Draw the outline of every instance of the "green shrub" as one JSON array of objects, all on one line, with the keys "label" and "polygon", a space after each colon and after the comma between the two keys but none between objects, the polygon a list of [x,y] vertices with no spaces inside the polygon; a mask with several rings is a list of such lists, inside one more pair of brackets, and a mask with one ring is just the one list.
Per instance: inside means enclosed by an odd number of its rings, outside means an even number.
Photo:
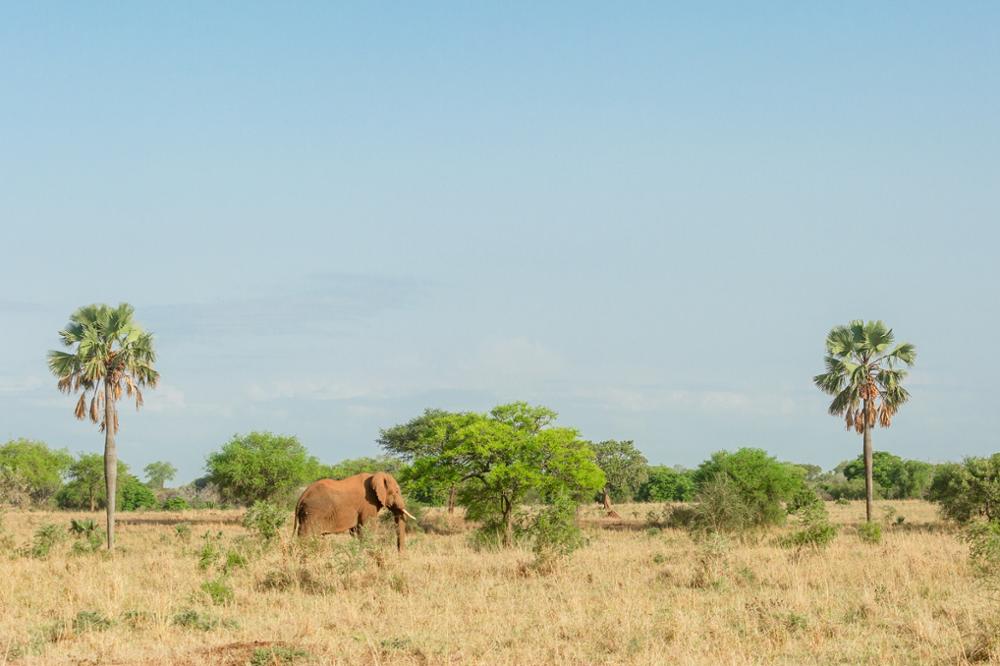
[{"label": "green shrub", "polygon": [[173,624],[179,627],[197,629],[203,631],[209,631],[220,626],[222,622],[219,617],[206,613],[200,613],[196,610],[192,608],[186,608],[175,614],[172,619]]},{"label": "green shrub", "polygon": [[190,506],[186,499],[180,496],[174,496],[168,498],[162,502],[161,509],[167,511],[181,511],[188,510]]},{"label": "green shrub", "polygon": [[72,553],[76,555],[81,555],[94,553],[100,549],[104,543],[106,537],[105,532],[98,527],[94,520],[90,519],[83,519],[81,520],[71,519],[69,531],[75,538],[72,548]]},{"label": "green shrub", "polygon": [[103,631],[109,629],[114,623],[112,619],[97,611],[82,610],[78,612],[75,617],[72,624],[74,632],[83,633],[89,631]]},{"label": "green shrub", "polygon": [[796,513],[801,528],[779,540],[780,545],[791,548],[802,548],[809,547],[820,549],[829,545],[837,535],[837,527],[830,522],[828,512],[823,502],[815,502],[799,509]]},{"label": "green shrub", "polygon": [[[779,462],[761,449],[744,448],[732,453],[722,451],[715,453],[696,470],[694,479],[699,488],[699,495],[704,495],[707,487],[713,486],[710,495],[719,496],[720,492],[725,492],[726,506],[713,509],[724,509],[724,514],[713,514],[708,517],[722,519],[716,531],[736,531],[754,526],[783,524],[786,514],[783,503],[801,495],[805,486],[805,471],[800,467],[792,464]],[[724,491],[718,490],[723,481],[727,484]],[[737,496],[740,502],[730,501],[731,496]]]},{"label": "green shrub", "polygon": [[881,524],[873,522],[869,523],[867,522],[861,524],[858,528],[858,537],[864,542],[870,544],[877,544],[881,542],[882,538],[882,528]]},{"label": "green shrub", "polygon": [[757,523],[754,509],[745,502],[745,497],[735,482],[727,474],[719,474],[713,479],[704,483],[696,496],[696,502],[691,508],[691,515],[680,514],[677,518],[687,520],[687,529],[695,534],[702,533],[720,534],[741,532],[751,528]]},{"label": "green shrub", "polygon": [[568,556],[583,545],[585,541],[582,533],[576,522],[576,503],[566,494],[560,494],[522,526],[522,531],[532,542],[536,568],[547,571],[552,569],[559,560]]},{"label": "green shrub", "polygon": [[977,574],[985,576],[994,575],[1000,575],[1000,522],[977,521],[968,526],[963,535],[964,540],[969,544],[969,560],[970,564]]},{"label": "green shrub", "polygon": [[936,469],[928,495],[929,499],[939,504],[942,513],[946,518],[963,523],[982,517],[989,521],[1000,521],[1000,452],[989,457],[968,457],[960,464],[949,464],[939,465]]},{"label": "green shrub", "polygon": [[247,511],[242,520],[242,525],[268,543],[278,535],[280,529],[288,519],[288,512],[274,504],[266,501],[256,501]]},{"label": "green shrub", "polygon": [[66,540],[67,534],[59,525],[52,523],[47,523],[38,528],[35,533],[31,544],[27,549],[25,554],[33,558],[40,559],[46,558],[50,553],[53,547]]},{"label": "green shrub", "polygon": [[175,527],[175,533],[178,539],[185,542],[189,542],[191,535],[191,527],[189,523],[178,523]]},{"label": "green shrub", "polygon": [[225,561],[223,568],[224,573],[228,573],[237,568],[245,568],[248,562],[246,556],[239,552],[234,550],[230,550],[226,552]]},{"label": "green shrub", "polygon": [[126,474],[119,481],[119,509],[123,511],[132,511],[155,508],[159,505],[153,491],[132,474]]},{"label": "green shrub", "polygon": [[297,661],[303,658],[309,657],[309,653],[300,649],[284,646],[271,646],[254,649],[247,666],[281,666],[293,664]]},{"label": "green shrub", "polygon": [[794,514],[808,507],[818,504],[822,504],[822,500],[813,489],[807,486],[801,486],[789,500],[786,506],[786,511],[790,514]]},{"label": "green shrub", "polygon": [[234,599],[234,590],[229,586],[224,577],[220,577],[215,579],[203,582],[200,587],[203,592],[208,595],[214,605],[223,605],[231,603]]}]

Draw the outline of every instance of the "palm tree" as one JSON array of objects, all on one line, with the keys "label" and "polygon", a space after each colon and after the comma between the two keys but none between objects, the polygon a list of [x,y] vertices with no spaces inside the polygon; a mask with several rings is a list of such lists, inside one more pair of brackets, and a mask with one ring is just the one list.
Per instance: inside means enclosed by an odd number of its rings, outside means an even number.
[{"label": "palm tree", "polygon": [[58,378],[58,390],[67,393],[81,393],[74,411],[78,419],[90,418],[105,434],[104,468],[107,497],[107,526],[108,550],[113,549],[117,477],[117,462],[115,438],[119,425],[116,403],[123,395],[134,398],[137,410],[143,405],[142,388],[156,386],[160,374],[152,367],[155,360],[151,333],[145,332],[132,318],[135,309],[125,302],[115,308],[102,304],[83,306],[73,313],[67,326],[59,334],[64,345],[73,352],[49,351],[48,366]]},{"label": "palm tree", "polygon": [[908,400],[909,394],[901,384],[907,373],[899,365],[912,366],[917,355],[913,344],[905,343],[894,346],[894,333],[881,321],[868,321],[854,320],[849,325],[832,328],[826,339],[826,372],[814,377],[815,384],[826,393],[835,396],[829,408],[830,415],[843,416],[847,427],[863,435],[863,450],[866,490],[866,520],[871,523],[873,490],[871,429],[877,424],[888,428],[899,407]]}]

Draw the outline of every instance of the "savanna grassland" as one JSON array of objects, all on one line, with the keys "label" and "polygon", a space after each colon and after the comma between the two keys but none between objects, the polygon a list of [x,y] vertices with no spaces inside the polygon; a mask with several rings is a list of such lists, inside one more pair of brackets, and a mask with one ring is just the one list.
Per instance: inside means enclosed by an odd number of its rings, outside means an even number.
[{"label": "savanna grassland", "polygon": [[238,523],[241,511],[122,513],[116,552],[74,552],[73,537],[55,543],[44,558],[27,553],[39,527],[97,514],[7,512],[4,516],[6,552],[0,561],[0,664],[458,664],[714,664],[805,663],[952,664],[1000,662],[1000,599],[967,565],[967,547],[927,502],[880,502],[878,514],[890,517],[881,544],[863,543],[856,531],[864,516],[864,503],[827,504],[840,533],[826,550],[790,549],[777,545],[778,529],[740,540],[693,541],[685,531],[647,526],[647,514],[661,505],[618,505],[621,520],[603,518],[596,508],[583,511],[588,544],[568,559],[540,568],[528,550],[475,551],[461,522],[431,510],[420,519],[430,529],[411,533],[406,554],[397,557],[388,525],[363,543],[342,535],[293,544],[287,524],[272,545],[265,546]]}]

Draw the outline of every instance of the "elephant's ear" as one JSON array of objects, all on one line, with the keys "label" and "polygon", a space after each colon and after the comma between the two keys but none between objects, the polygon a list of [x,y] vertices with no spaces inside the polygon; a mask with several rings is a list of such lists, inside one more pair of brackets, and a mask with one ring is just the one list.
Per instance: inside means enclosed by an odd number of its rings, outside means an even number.
[{"label": "elephant's ear", "polygon": [[388,496],[388,475],[384,472],[377,472],[370,479],[371,485],[377,497],[380,504],[384,506],[386,504]]}]

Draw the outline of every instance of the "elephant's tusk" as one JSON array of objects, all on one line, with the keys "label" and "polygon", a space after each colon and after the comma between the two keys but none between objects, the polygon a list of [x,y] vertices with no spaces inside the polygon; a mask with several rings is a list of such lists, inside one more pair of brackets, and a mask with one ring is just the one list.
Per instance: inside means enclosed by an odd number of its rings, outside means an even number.
[{"label": "elephant's tusk", "polygon": [[414,516],[404,509],[402,509],[402,511],[405,515],[406,516],[414,520],[417,520],[415,516]]}]

